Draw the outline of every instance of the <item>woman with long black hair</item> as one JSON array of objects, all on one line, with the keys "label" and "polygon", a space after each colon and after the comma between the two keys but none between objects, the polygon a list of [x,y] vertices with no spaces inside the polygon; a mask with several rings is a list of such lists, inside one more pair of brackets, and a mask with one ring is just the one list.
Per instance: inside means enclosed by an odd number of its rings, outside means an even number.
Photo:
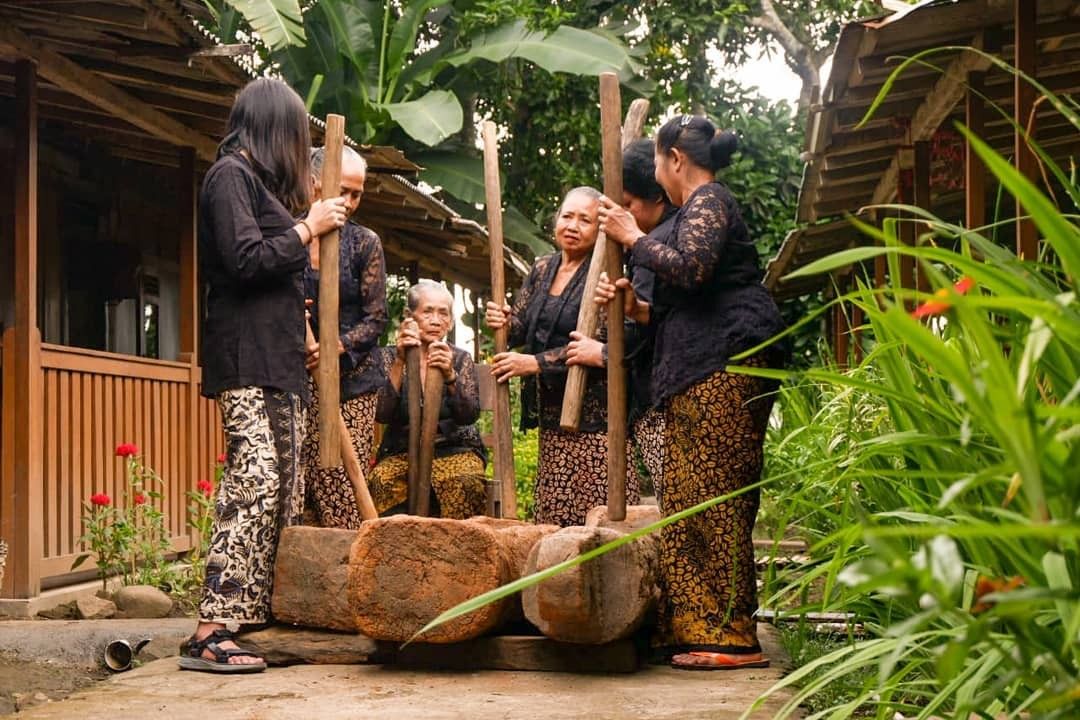
[{"label": "woman with long black hair", "polygon": [[[600,229],[627,248],[633,263],[656,274],[653,302],[638,299],[625,279],[617,284],[626,290],[626,315],[649,327],[654,341],[651,395],[665,415],[663,484],[657,500],[665,517],[708,499],[748,488],[761,479],[763,446],[775,382],[726,371],[733,356],[761,345],[784,328],[777,307],[762,284],[757,250],[742,219],[738,204],[728,188],[716,181],[716,171],[728,165],[738,142],[733,134],[719,131],[704,117],[684,115],[667,122],[656,135],[656,179],[678,210],[671,230],[665,237],[647,237],[637,226],[632,215],[606,197],[601,199]],[[661,593],[656,650],[676,668],[706,670],[767,665],[756,636],[756,587],[752,533],[760,496],[755,488],[664,529],[661,536]],[[737,364],[754,367],[777,367],[784,362],[784,349],[775,343]],[[598,286],[597,301],[610,302],[615,288],[606,279]]]},{"label": "woman with long black hair", "polygon": [[294,214],[307,208],[310,188],[308,115],[299,96],[281,80],[262,78],[250,82],[236,97],[216,162],[207,172],[200,193],[198,234],[200,269],[208,290],[202,340],[203,394],[217,399],[227,443],[227,461],[217,494],[197,630],[185,644],[179,663],[182,669],[216,672],[259,672],[266,664],[256,652],[240,648],[225,623],[260,624],[269,621],[273,567],[280,531],[299,522],[304,494],[297,463],[302,434],[302,403],[306,396],[304,274],[311,240],[345,223],[344,199],[336,198],[314,203],[303,221],[294,221]]}]

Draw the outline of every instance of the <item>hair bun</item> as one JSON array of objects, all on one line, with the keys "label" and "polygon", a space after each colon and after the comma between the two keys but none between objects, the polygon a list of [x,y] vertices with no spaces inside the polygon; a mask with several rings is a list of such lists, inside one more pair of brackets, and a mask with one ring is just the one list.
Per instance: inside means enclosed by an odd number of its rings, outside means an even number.
[{"label": "hair bun", "polygon": [[724,131],[717,129],[710,143],[709,147],[712,164],[714,170],[718,170],[730,165],[732,156],[737,149],[738,145],[738,138],[732,131]]}]

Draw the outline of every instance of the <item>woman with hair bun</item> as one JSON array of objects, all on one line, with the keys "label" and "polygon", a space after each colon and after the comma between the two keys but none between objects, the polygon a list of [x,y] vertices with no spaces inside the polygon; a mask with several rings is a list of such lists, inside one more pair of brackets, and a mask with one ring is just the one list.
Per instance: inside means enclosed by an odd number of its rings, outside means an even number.
[{"label": "woman with hair bun", "polygon": [[[630,213],[607,198],[601,198],[600,225],[605,234],[627,248],[632,263],[656,274],[653,302],[637,298],[629,281],[622,279],[627,317],[648,326],[654,340],[651,392],[665,416],[663,482],[657,499],[666,517],[708,499],[748,488],[760,480],[766,427],[773,400],[775,382],[725,370],[732,356],[761,345],[784,328],[777,307],[762,284],[757,252],[733,195],[715,179],[716,172],[729,164],[738,142],[731,132],[719,132],[707,118],[684,115],[667,122],[656,135],[656,179],[678,210],[671,231],[662,237],[644,235]],[[755,488],[661,531],[661,599],[655,644],[658,655],[677,668],[703,670],[767,666],[756,636],[756,588],[752,532],[760,497]],[[779,367],[784,363],[785,350],[775,343],[738,363],[750,367]],[[613,299],[615,287],[604,277],[598,288],[596,301],[606,303]]]}]

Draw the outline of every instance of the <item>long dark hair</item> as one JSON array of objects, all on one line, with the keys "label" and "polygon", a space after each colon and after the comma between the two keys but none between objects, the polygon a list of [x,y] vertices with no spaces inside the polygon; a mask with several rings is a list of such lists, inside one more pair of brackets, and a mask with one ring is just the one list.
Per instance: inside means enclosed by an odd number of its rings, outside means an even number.
[{"label": "long dark hair", "polygon": [[247,152],[256,174],[271,192],[290,210],[295,211],[306,208],[310,201],[310,137],[309,120],[303,102],[294,90],[281,80],[270,78],[259,78],[248,83],[237,95],[228,120],[227,132],[218,149],[218,156],[243,149]]},{"label": "long dark hair", "polygon": [[705,116],[681,115],[670,120],[662,126],[657,134],[656,145],[659,150],[666,153],[675,148],[679,149],[696,165],[714,172],[730,165],[732,154],[737,150],[738,140],[734,133],[727,131],[719,131]]}]

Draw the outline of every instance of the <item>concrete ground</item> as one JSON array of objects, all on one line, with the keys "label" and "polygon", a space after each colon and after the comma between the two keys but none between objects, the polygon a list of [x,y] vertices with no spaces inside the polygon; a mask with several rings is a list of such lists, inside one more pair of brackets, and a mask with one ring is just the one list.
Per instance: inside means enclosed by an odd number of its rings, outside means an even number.
[{"label": "concrete ground", "polygon": [[[761,633],[764,648],[774,662],[770,669],[711,672],[676,671],[666,667],[652,667],[631,675],[580,675],[494,671],[474,672],[417,671],[370,665],[307,665],[271,669],[261,674],[235,677],[178,671],[174,657],[156,660],[78,691],[66,699],[38,704],[23,710],[18,717],[47,718],[188,717],[258,719],[313,717],[323,719],[363,717],[367,720],[414,718],[543,718],[547,720],[648,718],[652,720],[708,718],[714,720],[736,718],[783,675],[783,655],[770,628],[763,627]],[[772,718],[788,695],[779,695],[753,717]],[[0,627],[0,648],[6,643]]]}]

